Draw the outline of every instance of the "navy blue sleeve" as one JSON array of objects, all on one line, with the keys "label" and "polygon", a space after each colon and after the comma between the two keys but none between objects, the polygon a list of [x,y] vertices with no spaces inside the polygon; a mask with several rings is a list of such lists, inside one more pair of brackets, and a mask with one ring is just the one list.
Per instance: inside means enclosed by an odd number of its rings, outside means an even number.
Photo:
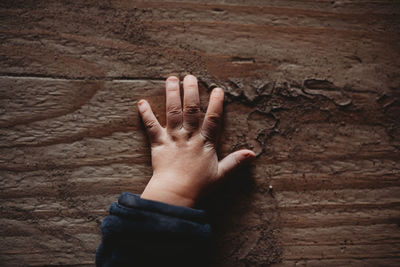
[{"label": "navy blue sleeve", "polygon": [[211,228],[206,219],[206,213],[202,210],[185,207],[170,205],[164,203],[143,199],[138,195],[127,193],[122,193],[117,202],[112,204],[109,209],[109,214],[101,224],[102,242],[96,251],[96,266],[203,266],[207,259],[209,244],[211,237]]}]

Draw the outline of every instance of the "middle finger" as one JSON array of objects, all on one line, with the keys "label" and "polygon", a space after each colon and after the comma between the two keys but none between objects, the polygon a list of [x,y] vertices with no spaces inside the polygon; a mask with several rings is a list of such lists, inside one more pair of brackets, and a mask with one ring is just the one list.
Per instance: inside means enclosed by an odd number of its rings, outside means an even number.
[{"label": "middle finger", "polygon": [[197,130],[199,126],[200,106],[199,94],[198,89],[198,85],[196,77],[192,75],[188,75],[184,77],[183,86],[184,91],[183,108],[183,127],[190,132],[193,132]]}]

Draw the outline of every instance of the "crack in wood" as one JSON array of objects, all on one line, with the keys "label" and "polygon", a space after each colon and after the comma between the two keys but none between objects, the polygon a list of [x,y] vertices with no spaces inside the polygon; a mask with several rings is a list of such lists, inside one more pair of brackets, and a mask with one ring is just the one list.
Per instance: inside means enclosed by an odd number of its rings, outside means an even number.
[{"label": "crack in wood", "polygon": [[59,75],[49,76],[37,74],[30,74],[8,73],[0,73],[0,79],[27,79],[43,81],[67,81],[65,82],[72,81],[101,81],[122,82],[126,82],[149,81],[165,81],[166,78],[162,77],[139,77],[119,76],[111,77],[113,76],[103,77],[95,77],[91,76],[79,78]]}]

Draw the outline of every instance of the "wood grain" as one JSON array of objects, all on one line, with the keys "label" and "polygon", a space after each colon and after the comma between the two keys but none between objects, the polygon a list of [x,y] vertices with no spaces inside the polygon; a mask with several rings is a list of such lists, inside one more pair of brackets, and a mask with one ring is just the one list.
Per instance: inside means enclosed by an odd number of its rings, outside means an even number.
[{"label": "wood grain", "polygon": [[209,211],[216,234],[212,266],[398,266],[400,262],[400,122],[399,90],[400,86],[400,4],[396,1],[306,1],[302,0],[198,1],[7,1],[0,2],[0,219],[0,262],[2,266],[93,266],[95,250],[100,241],[99,226],[109,206],[123,190],[141,194],[151,174],[150,152],[136,109],[136,102],[143,97],[149,100],[161,123],[165,123],[164,80],[170,74],[182,76],[191,72],[199,77],[203,112],[207,105],[209,91],[217,84],[226,91],[224,130],[220,148],[221,156],[240,148],[252,148],[258,156],[254,164],[232,176],[223,188],[201,204]]}]

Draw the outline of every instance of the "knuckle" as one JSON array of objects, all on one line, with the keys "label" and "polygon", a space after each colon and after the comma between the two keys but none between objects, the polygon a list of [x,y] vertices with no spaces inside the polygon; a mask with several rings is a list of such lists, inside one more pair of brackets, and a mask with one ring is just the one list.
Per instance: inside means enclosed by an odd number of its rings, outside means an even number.
[{"label": "knuckle", "polygon": [[169,93],[178,92],[179,90],[179,86],[170,85],[166,87],[167,93]]},{"label": "knuckle", "polygon": [[184,122],[183,128],[187,131],[186,132],[191,134],[197,130],[199,125],[197,120],[191,120],[187,118]]},{"label": "knuckle", "polygon": [[177,83],[172,82],[168,82],[166,87],[167,93],[168,94],[179,92],[180,88],[179,89],[179,85],[178,81]]},{"label": "knuckle", "polygon": [[154,120],[146,120],[148,121],[144,121],[144,124],[146,128],[147,129],[149,130],[155,128],[157,124]]},{"label": "knuckle", "polygon": [[186,84],[186,89],[192,90],[196,90],[198,88],[197,83],[193,82],[190,82]]},{"label": "knuckle", "polygon": [[167,109],[167,114],[170,115],[180,115],[181,113],[182,112],[180,107],[174,106],[169,106]]},{"label": "knuckle", "polygon": [[216,113],[210,113],[209,115],[208,113],[206,120],[207,118],[207,122],[211,124],[212,126],[216,126],[220,124],[221,120],[221,118],[220,114]]},{"label": "knuckle", "polygon": [[213,141],[212,134],[206,129],[205,129],[201,131],[201,135],[203,138],[205,144],[209,144],[210,146],[212,139]]},{"label": "knuckle", "polygon": [[189,105],[185,105],[184,110],[185,113],[190,115],[191,114],[196,114],[200,112],[200,108],[198,104],[187,104]]},{"label": "knuckle", "polygon": [[203,139],[203,141],[202,145],[204,150],[208,152],[212,151],[216,151],[216,144],[213,142],[209,140],[205,139]]}]

